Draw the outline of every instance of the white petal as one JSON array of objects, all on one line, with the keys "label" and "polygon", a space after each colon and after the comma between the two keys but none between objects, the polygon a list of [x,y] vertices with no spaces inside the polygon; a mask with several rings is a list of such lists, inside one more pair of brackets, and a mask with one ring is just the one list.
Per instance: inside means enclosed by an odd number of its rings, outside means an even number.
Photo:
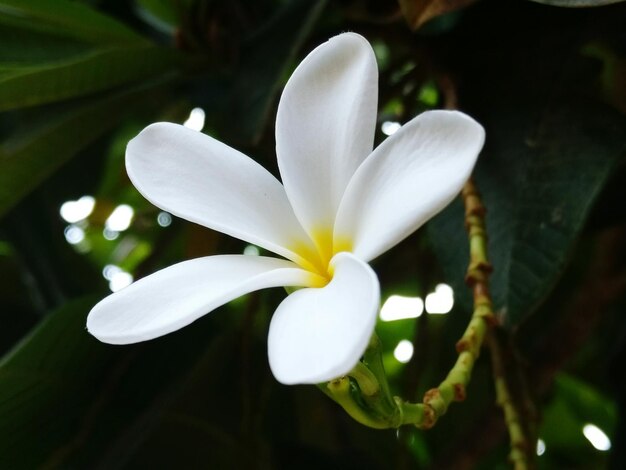
[{"label": "white petal", "polygon": [[92,309],[87,319],[87,328],[92,335],[104,342],[114,344],[128,344],[152,339],[177,330],[187,325],[214,309],[242,295],[262,288],[282,286],[310,286],[315,282],[314,275],[299,268],[289,261],[265,257],[237,255],[220,255],[185,261],[156,272],[105,298]]},{"label": "white petal", "polygon": [[377,104],[377,66],[372,48],[364,38],[356,34],[346,33],[335,37],[318,47],[305,58],[292,75],[283,92],[278,109],[276,125],[276,141],[278,161],[282,180],[297,217],[314,239],[319,237],[319,232],[326,230],[330,241],[336,211],[346,186],[358,166],[372,152],[375,127]]},{"label": "white petal", "polygon": [[129,177],[142,195],[158,207],[185,219],[249,242],[299,262],[299,258],[290,247],[306,245],[313,246],[294,215],[281,183],[266,170],[247,156],[208,136],[180,125],[168,123],[156,123],[147,127],[127,145],[126,166]]},{"label": "white petal", "polygon": [[335,240],[353,240],[352,253],[368,262],[401,241],[447,205],[459,192],[469,177],[484,142],[484,130],[476,121],[462,113],[454,111],[430,111],[419,115],[382,143],[359,168],[350,182],[338,212],[335,228]]},{"label": "white petal", "polygon": [[268,352],[271,369],[277,380],[285,384],[308,383],[312,384],[327,381],[346,374],[354,367],[365,350],[374,329],[379,305],[380,293],[377,276],[369,266],[345,251],[333,257],[334,275],[330,283],[324,287],[298,290],[285,299],[278,308],[271,321],[268,342]]}]

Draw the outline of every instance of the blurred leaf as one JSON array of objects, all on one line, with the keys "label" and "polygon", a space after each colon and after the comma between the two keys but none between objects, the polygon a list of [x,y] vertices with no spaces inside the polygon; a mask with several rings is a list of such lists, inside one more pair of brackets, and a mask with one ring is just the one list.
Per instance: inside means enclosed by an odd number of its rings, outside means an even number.
[{"label": "blurred leaf", "polygon": [[[198,362],[205,362],[206,376],[212,379],[214,390],[200,394],[192,392],[185,400],[185,405],[198,404],[232,421],[237,414],[238,394],[233,392],[240,370],[225,358],[235,357],[231,351],[237,346],[236,336],[230,326],[221,327],[214,319],[205,317],[187,328],[154,341],[121,348],[129,360],[121,378],[108,391],[107,402],[100,408],[97,430],[84,445],[74,447],[74,453],[63,460],[62,468],[126,468],[146,468],[141,465],[129,464],[146,441],[151,439],[155,430],[158,438],[158,428],[170,418],[169,411],[180,395],[185,392],[185,384]],[[176,434],[168,434],[167,442],[159,443],[159,451],[153,447],[148,454],[155,464],[148,467],[159,467],[158,459],[163,455],[187,447],[189,435],[180,431],[187,423],[182,422]],[[225,444],[220,435],[207,439],[206,430],[212,423],[189,416],[189,420],[193,421],[190,431],[202,440],[210,448]],[[230,305],[211,315],[221,320],[232,320],[233,309]],[[178,453],[180,461],[193,460],[195,454]],[[196,449],[200,454],[206,454],[206,447]],[[216,395],[221,392],[224,396],[224,400],[217,399]],[[214,458],[218,458],[219,452],[213,451]],[[224,447],[223,452],[227,453],[231,450]],[[228,372],[235,376],[229,380]],[[223,430],[224,420],[218,428]],[[107,349],[119,349],[109,345]],[[188,464],[180,468],[191,468]],[[227,400],[233,402],[224,406]]]},{"label": "blurred leaf", "polygon": [[131,29],[111,17],[102,14],[81,3],[64,0],[0,0],[0,25],[18,26],[30,31],[51,33],[82,40],[97,44],[121,44],[146,43],[145,39]]},{"label": "blurred leaf", "polygon": [[39,318],[33,310],[32,305],[34,300],[24,282],[20,262],[17,258],[15,248],[8,242],[0,240],[0,280],[0,299],[2,299],[2,308],[0,308],[0,323],[2,327],[0,331],[0,356],[10,349],[22,337],[30,330]]},{"label": "blurred leaf", "polygon": [[424,433],[414,429],[406,430],[406,445],[418,466],[417,468],[427,468],[432,464],[431,460],[432,460],[431,452],[427,444]]},{"label": "blurred leaf", "polygon": [[[606,453],[597,451],[583,435],[583,427],[587,424],[594,424],[611,436],[616,424],[617,414],[614,403],[600,392],[586,383],[569,375],[562,373],[556,377],[555,385],[551,399],[543,411],[543,420],[539,429],[539,436],[545,443],[546,448],[545,454],[539,461],[544,464],[540,468],[605,468],[608,457]],[[583,461],[586,465],[580,466]]]},{"label": "blurred leaf", "polygon": [[625,0],[530,0],[535,2],[553,6],[564,7],[576,8],[583,7],[595,7],[613,4],[618,3]]},{"label": "blurred leaf", "polygon": [[0,215],[6,212],[54,171],[86,146],[115,126],[120,118],[135,109],[136,105],[143,104],[153,96],[148,86],[141,87],[109,94],[92,101],[56,108],[33,120],[29,128],[13,134],[0,145],[0,164],[2,168],[0,175]]},{"label": "blurred leaf", "polygon": [[84,322],[86,314],[95,301],[92,297],[71,302],[49,316],[9,354],[0,363],[0,468],[33,468],[40,464],[44,456],[66,439],[68,431],[73,427],[83,407],[91,401],[96,390],[96,379],[102,367],[111,356],[105,352],[107,347],[85,333]]},{"label": "blurred leaf", "polygon": [[21,67],[0,78],[0,111],[58,101],[112,88],[127,83],[161,75],[172,66],[174,56],[171,51],[152,46],[137,46],[116,49],[100,50],[65,61],[28,67]]},{"label": "blurred leaf", "polygon": [[612,435],[615,429],[617,421],[617,409],[614,401],[589,384],[583,381],[565,373],[559,373],[556,378],[555,385],[557,389],[555,392],[569,405],[573,412],[579,419],[583,423],[591,423],[596,425],[610,436]]},{"label": "blurred leaf", "polygon": [[[50,315],[5,358],[0,363],[0,468],[93,468],[104,461],[103,468],[121,468],[160,422],[163,413],[180,392],[188,373],[199,358],[205,365],[215,387],[224,393],[224,400],[231,400],[233,407],[215,406],[215,401],[207,400],[205,394],[194,396],[195,403],[208,407],[227,420],[237,413],[238,397],[227,384],[236,383],[239,369],[221,358],[232,356],[237,344],[232,328],[220,335],[219,324],[205,318],[191,327],[153,342],[117,347],[100,343],[85,331],[86,315],[98,298],[92,297],[70,302]],[[187,437],[181,434],[168,439],[173,451],[179,446],[177,436],[185,443]],[[232,308],[226,307],[231,313],[221,316],[232,324]],[[197,435],[205,438],[205,426],[195,430]],[[231,382],[223,378],[229,373],[235,375]]]},{"label": "blurred leaf", "polygon": [[33,65],[43,62],[54,62],[67,59],[80,54],[84,54],[93,49],[94,45],[72,38],[35,31],[3,24],[0,28],[0,64],[5,73],[12,72],[14,68],[26,65]]},{"label": "blurred leaf", "polygon": [[319,1],[309,0],[296,0],[287,3],[277,15],[260,31],[245,41],[243,48],[241,66],[234,72],[236,76],[231,95],[236,99],[231,110],[234,116],[231,122],[237,124],[234,129],[228,130],[233,134],[233,138],[243,142],[256,142],[260,137],[274,101],[274,97],[281,87],[283,78],[287,72],[295,56],[310,33],[311,29],[320,16],[326,5],[326,0]]},{"label": "blurred leaf", "polygon": [[[136,423],[126,426],[124,432],[112,436],[111,448],[104,463],[113,468],[118,467],[121,450],[130,447],[136,447],[128,468],[152,468],[156,466],[188,468],[193,468],[199,461],[208,468],[248,468],[238,462],[250,459],[250,450],[237,437],[239,420],[242,411],[239,385],[242,373],[241,369],[224,360],[225,356],[239,359],[239,337],[232,330],[204,343],[197,341],[193,348],[202,350],[193,364],[187,364],[179,388],[168,404],[148,412],[155,418],[149,433],[144,432],[139,439],[131,436],[136,426],[144,424],[147,416],[139,416]],[[189,330],[198,326],[194,324]]]},{"label": "blurred leaf", "polygon": [[403,14],[411,29],[415,30],[419,28],[425,23],[434,18],[460,9],[472,3],[477,0],[398,0]]}]

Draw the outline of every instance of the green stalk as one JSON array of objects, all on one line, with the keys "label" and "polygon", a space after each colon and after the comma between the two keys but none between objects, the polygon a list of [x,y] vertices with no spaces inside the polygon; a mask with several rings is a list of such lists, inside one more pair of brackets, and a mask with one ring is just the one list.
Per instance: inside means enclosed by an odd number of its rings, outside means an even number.
[{"label": "green stalk", "polygon": [[452,402],[464,400],[473,369],[482,347],[486,340],[491,352],[497,401],[503,410],[511,442],[511,451],[509,457],[516,470],[526,470],[534,468],[534,448],[529,433],[510,391],[510,386],[504,368],[501,349],[492,329],[497,323],[493,308],[488,281],[492,268],[487,257],[487,235],[485,225],[485,209],[474,184],[471,180],[466,183],[462,193],[465,209],[465,219],[470,247],[470,258],[466,278],[467,285],[472,288],[474,299],[474,310],[466,330],[456,345],[458,356],[456,362],[440,385],[426,392],[422,403],[411,403],[392,396],[382,362],[382,348],[379,338],[374,334],[360,362],[345,376],[319,386],[325,393],[340,405],[357,421],[367,426],[378,429],[397,428],[406,424],[411,424],[421,429],[430,429],[444,415]]}]

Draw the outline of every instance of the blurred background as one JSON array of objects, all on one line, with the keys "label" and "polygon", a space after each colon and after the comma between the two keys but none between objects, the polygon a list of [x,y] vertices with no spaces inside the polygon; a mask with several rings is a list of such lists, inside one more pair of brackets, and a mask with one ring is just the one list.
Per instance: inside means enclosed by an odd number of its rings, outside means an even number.
[{"label": "blurred background", "polygon": [[[487,205],[494,304],[504,327],[512,381],[531,398],[522,417],[538,427],[537,462],[540,469],[626,469],[626,193],[626,4],[579,0],[508,1],[434,0],[136,0],[130,1],[0,0],[0,354],[0,468],[32,468],[507,469],[508,441],[501,410],[496,406],[489,356],[485,351],[477,365],[464,403],[455,403],[432,430],[371,430],[358,424],[313,386],[282,386],[270,374],[265,350],[270,316],[286,293],[277,288],[239,298],[177,333],[145,343],[121,347],[101,344],[85,331],[85,315],[98,300],[165,266],[181,260],[218,253],[260,254],[260,249],[177,218],[149,204],[129,183],[123,164],[126,143],[145,126],[156,121],[177,122],[216,137],[252,157],[276,174],[273,125],[279,93],[294,67],[314,47],[342,31],[356,31],[371,41],[379,63],[380,81],[377,144],[418,113],[431,108],[458,107],[485,126],[488,138],[474,176]],[[454,346],[471,316],[471,294],[462,281],[469,257],[461,201],[455,202],[418,232],[373,263],[382,283],[383,304],[377,330],[384,344],[386,366],[394,393],[415,401],[443,379],[456,358]]]}]

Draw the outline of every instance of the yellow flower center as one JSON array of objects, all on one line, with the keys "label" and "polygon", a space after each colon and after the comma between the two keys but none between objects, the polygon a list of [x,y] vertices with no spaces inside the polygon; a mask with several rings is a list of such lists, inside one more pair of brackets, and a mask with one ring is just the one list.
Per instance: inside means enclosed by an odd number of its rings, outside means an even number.
[{"label": "yellow flower center", "polygon": [[314,283],[316,287],[323,287],[333,278],[333,267],[329,264],[335,254],[352,250],[352,240],[346,237],[334,237],[332,229],[326,228],[316,230],[311,234],[315,249],[312,249],[309,244],[299,242],[289,248],[300,257],[298,264],[303,268],[315,275]]}]

